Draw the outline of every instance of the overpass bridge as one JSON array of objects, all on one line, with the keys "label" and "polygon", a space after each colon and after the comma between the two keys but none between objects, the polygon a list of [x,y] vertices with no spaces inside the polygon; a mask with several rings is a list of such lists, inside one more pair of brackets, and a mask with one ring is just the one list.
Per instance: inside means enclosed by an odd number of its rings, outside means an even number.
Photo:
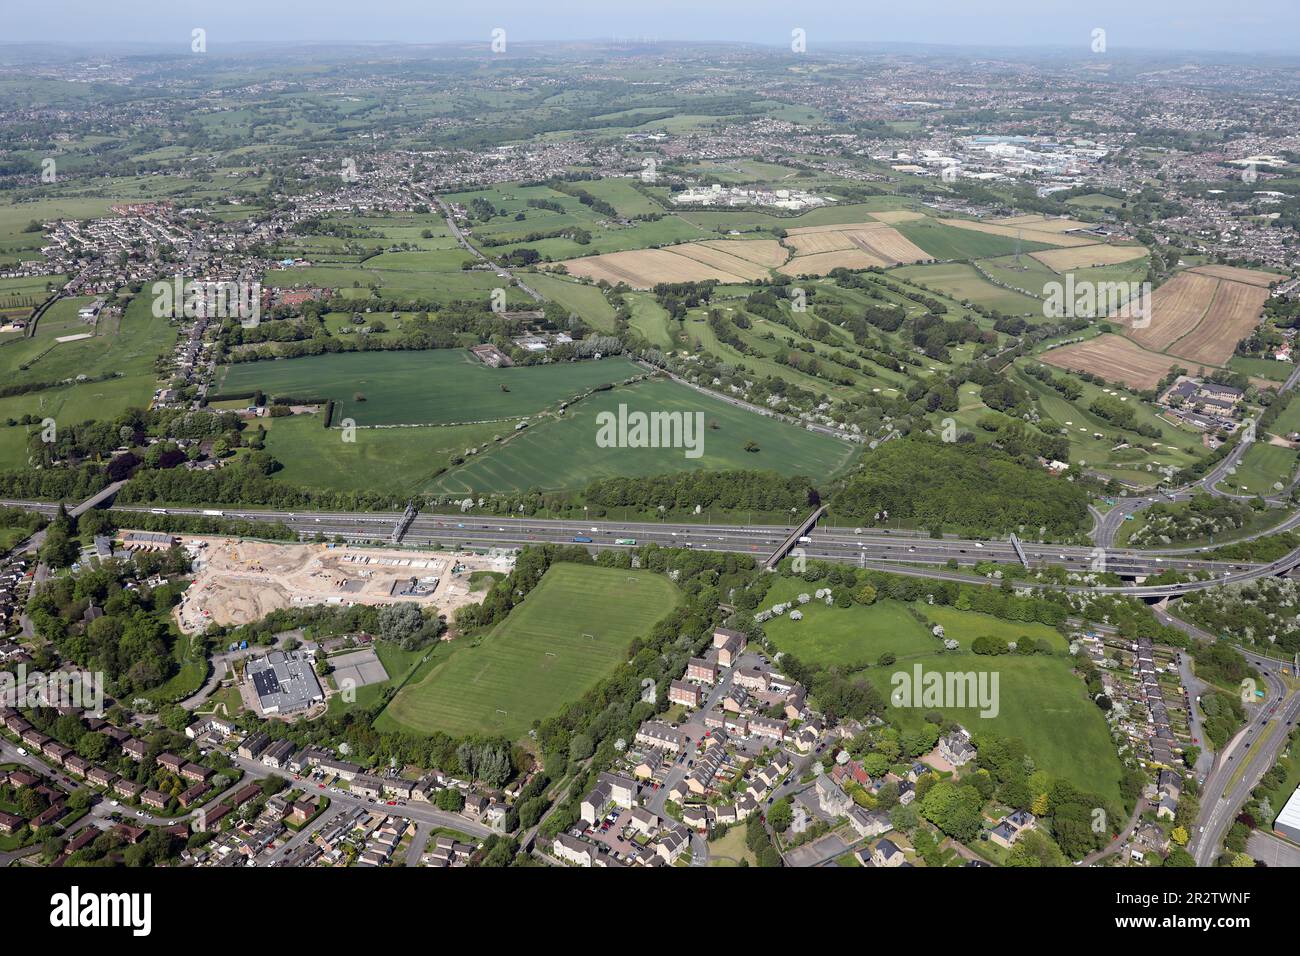
[{"label": "overpass bridge", "polygon": [[78,517],[91,509],[99,507],[113,499],[121,488],[126,484],[126,480],[120,480],[109,485],[94,495],[69,510],[68,514],[74,518]]},{"label": "overpass bridge", "polygon": [[790,551],[802,536],[806,536],[820,518],[827,511],[827,506],[823,505],[818,508],[788,535],[764,563],[764,570],[773,570]]}]

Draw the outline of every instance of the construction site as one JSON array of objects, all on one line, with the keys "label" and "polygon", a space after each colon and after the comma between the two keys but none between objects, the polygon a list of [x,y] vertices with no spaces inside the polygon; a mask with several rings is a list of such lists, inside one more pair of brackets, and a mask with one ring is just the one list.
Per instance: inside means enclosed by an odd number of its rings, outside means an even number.
[{"label": "construction site", "polygon": [[202,632],[212,623],[233,627],[258,620],[274,610],[304,605],[377,605],[407,601],[434,606],[449,617],[461,606],[482,598],[470,589],[470,576],[477,571],[510,572],[514,563],[514,552],[503,549],[480,553],[371,548],[329,544],[268,543],[221,536],[185,536],[180,542],[193,561],[194,579],[174,613],[184,633]]}]

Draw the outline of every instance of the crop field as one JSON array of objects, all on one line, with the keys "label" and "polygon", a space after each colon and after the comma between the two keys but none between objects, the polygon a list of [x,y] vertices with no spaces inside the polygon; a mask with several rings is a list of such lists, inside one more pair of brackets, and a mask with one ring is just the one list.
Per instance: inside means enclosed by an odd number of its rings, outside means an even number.
[{"label": "crop field", "polygon": [[[735,283],[766,277],[768,270],[737,256],[728,256],[728,270],[700,261],[693,255],[681,254],[682,246],[662,249],[646,249],[609,253],[568,260],[563,263],[568,273],[598,282],[603,279],[613,285],[622,282],[635,289],[648,289],[659,283],[701,282],[712,279],[724,283]],[[718,251],[715,242],[708,252],[716,255]]]},{"label": "crop field", "polygon": [[652,573],[561,563],[553,565],[525,600],[508,617],[480,639],[458,641],[450,656],[400,691],[375,722],[376,729],[428,734],[439,731],[455,736],[471,734],[502,735],[512,740],[522,737],[535,721],[547,718],[588,691],[625,661],[631,641],[645,634],[679,602],[678,589],[664,576]]},{"label": "crop field", "polygon": [[1067,370],[1088,372],[1113,382],[1119,382],[1141,390],[1154,388],[1177,362],[1167,356],[1145,350],[1130,340],[1114,334],[1104,334],[1087,340],[1052,349],[1037,356],[1041,362]]},{"label": "crop field", "polygon": [[1142,328],[1130,328],[1126,333],[1141,346],[1158,351],[1164,350],[1190,332],[1199,324],[1212,302],[1219,285],[1218,281],[1210,277],[1181,273],[1156,289],[1152,297],[1149,324]]},{"label": "crop field", "polygon": [[866,222],[818,225],[789,230],[783,243],[794,250],[795,257],[778,271],[792,275],[824,275],[835,268],[861,269],[876,266],[885,267],[902,264],[926,261],[932,258],[927,252],[912,242],[897,230],[882,222]]},{"label": "crop field", "polygon": [[1015,230],[1009,230],[1010,236],[1003,234],[1005,227],[996,234],[950,224],[946,221],[927,216],[922,219],[898,222],[894,228],[935,260],[980,259],[1009,255],[1018,251],[1031,252],[1058,246],[1051,234],[1044,234],[1052,242],[1035,242],[1030,235],[1024,235],[1018,242]]},{"label": "crop field", "polygon": [[698,246],[720,250],[734,256],[767,268],[774,268],[784,263],[789,256],[789,252],[779,241],[770,239],[759,239],[757,240],[714,240],[697,243]]},{"label": "crop field", "polygon": [[681,255],[716,269],[725,274],[736,276],[749,280],[767,279],[769,272],[767,268],[747,258],[743,258],[734,254],[730,250],[715,243],[692,243],[671,248],[674,254]]},{"label": "crop field", "polygon": [[1280,281],[1286,277],[1276,273],[1218,264],[1209,264],[1195,267],[1189,271],[1199,274],[1261,287],[1267,287],[1270,283]]},{"label": "crop field", "polygon": [[1118,245],[1103,243],[1091,245],[1035,252],[1031,256],[1058,273],[1099,266],[1114,265],[1146,257],[1148,253],[1145,247],[1138,245]]},{"label": "crop field", "polygon": [[777,270],[783,274],[793,276],[823,276],[838,268],[857,270],[878,267],[882,268],[892,264],[881,257],[869,253],[857,248],[847,250],[828,252],[797,256]]},{"label": "crop field", "polygon": [[362,425],[451,424],[510,419],[534,414],[545,407],[573,397],[597,385],[623,381],[639,370],[625,359],[611,358],[604,360],[497,369],[486,367],[463,350],[433,350],[343,353],[230,365],[217,393],[238,394],[260,389],[270,396],[329,399],[336,401],[335,423],[347,417]]},{"label": "crop field", "polygon": [[1027,214],[993,220],[997,224],[1055,233],[1062,233],[1091,228],[1092,223],[1066,218],[1036,214]]},{"label": "crop field", "polygon": [[[1204,317],[1195,328],[1168,348],[1171,353],[1195,362],[1222,366],[1231,358],[1239,341],[1248,336],[1258,323],[1265,302],[1270,295],[1267,288],[1235,281],[1220,281],[1212,302]],[[1153,311],[1153,323],[1158,314]]]},{"label": "crop field", "polygon": [[1021,238],[1025,241],[1060,247],[1081,246],[1095,244],[1095,237],[1076,236],[1046,229],[1015,225],[1009,225],[996,221],[980,221],[957,219],[939,219],[943,225],[1011,239]]},{"label": "crop field", "polygon": [[[597,478],[620,476],[648,476],[687,470],[753,469],[828,478],[839,473],[853,457],[857,447],[846,442],[738,408],[670,381],[659,379],[598,393],[568,409],[562,418],[543,421],[486,450],[444,474],[422,490],[428,493],[455,494],[523,491],[534,488],[550,490],[579,490]],[[701,456],[688,459],[683,448],[603,448],[596,445],[598,413],[617,413],[621,404],[630,411],[702,414]],[[749,441],[758,449],[746,451]]]},{"label": "crop field", "polygon": [[889,224],[894,224],[919,220],[926,218],[925,214],[916,211],[906,210],[890,210],[888,211],[873,212],[871,215],[873,219]]}]

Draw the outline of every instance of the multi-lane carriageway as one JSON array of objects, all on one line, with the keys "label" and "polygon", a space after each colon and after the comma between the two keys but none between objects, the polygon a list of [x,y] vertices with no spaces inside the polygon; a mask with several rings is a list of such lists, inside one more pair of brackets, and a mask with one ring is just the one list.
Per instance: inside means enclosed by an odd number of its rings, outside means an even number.
[{"label": "multi-lane carriageway", "polygon": [[[407,546],[439,545],[443,547],[520,547],[539,542],[572,543],[575,538],[591,538],[583,544],[592,549],[635,547],[618,541],[652,542],[665,546],[748,553],[763,560],[782,547],[797,526],[694,524],[444,515],[427,513],[416,516],[402,539]],[[930,537],[925,532],[826,527],[810,529],[807,540],[794,543],[806,556],[931,577],[969,580],[969,573],[953,572],[949,560],[966,569],[982,561],[1017,565],[1021,560],[1012,542]],[[1020,542],[1029,566],[1056,565],[1077,572],[1104,570],[1126,577],[1141,577],[1171,570],[1212,574],[1212,581],[1146,588],[1130,586],[1118,590],[1159,597],[1222,582],[1284,572],[1300,562],[1300,553],[1269,566],[1208,560],[1198,556],[1202,549],[1171,549],[1158,552]],[[165,513],[284,523],[305,536],[341,537],[345,540],[387,542],[401,512],[298,512],[230,509],[170,508]],[[45,503],[13,501],[1,503],[52,513],[58,506]],[[159,512],[165,509],[129,505],[119,511]]]}]

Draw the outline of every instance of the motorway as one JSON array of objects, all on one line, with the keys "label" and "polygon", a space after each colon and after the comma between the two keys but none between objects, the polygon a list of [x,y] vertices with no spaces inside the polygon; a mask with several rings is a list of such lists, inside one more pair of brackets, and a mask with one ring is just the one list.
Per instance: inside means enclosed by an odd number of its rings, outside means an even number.
[{"label": "motorway", "polygon": [[[1248,723],[1216,755],[1211,769],[1201,785],[1201,810],[1187,848],[1199,866],[1211,865],[1229,828],[1259,780],[1274,764],[1300,714],[1300,691],[1283,671],[1287,664],[1241,649],[1245,658],[1265,679],[1265,696],[1261,702],[1247,705]],[[1153,608],[1158,620],[1183,631],[1197,641],[1215,642],[1213,635],[1158,608]]]},{"label": "motorway", "polygon": [[[745,553],[766,558],[790,533],[795,526],[698,524],[496,517],[418,514],[403,537],[403,545],[466,548],[517,548],[540,543],[572,543],[576,537],[590,538],[589,549],[630,548],[653,542],[661,546]],[[890,565],[941,565],[971,568],[979,563],[1019,564],[1019,558],[1010,542],[949,537],[936,538],[919,531],[822,527],[813,530],[801,547],[806,557],[894,570]],[[1056,565],[1080,574],[1102,569],[1125,577],[1142,577],[1170,570],[1211,575],[1218,581],[1254,577],[1268,566],[1243,562],[1207,560],[1194,555],[1209,548],[1153,551],[1118,549],[1100,552],[1094,547],[1022,543],[1031,567]],[[298,512],[224,509],[222,518],[274,523],[281,522],[308,538],[318,535],[350,541],[387,543],[401,513]],[[56,504],[5,499],[0,505],[54,513]],[[212,510],[186,507],[164,509],[169,515],[212,516]],[[114,506],[117,511],[157,512],[161,510],[140,506]],[[618,544],[619,539],[636,541],[636,545]],[[971,580],[970,575],[956,575],[955,580]],[[1290,523],[1300,523],[1299,514]]]}]

